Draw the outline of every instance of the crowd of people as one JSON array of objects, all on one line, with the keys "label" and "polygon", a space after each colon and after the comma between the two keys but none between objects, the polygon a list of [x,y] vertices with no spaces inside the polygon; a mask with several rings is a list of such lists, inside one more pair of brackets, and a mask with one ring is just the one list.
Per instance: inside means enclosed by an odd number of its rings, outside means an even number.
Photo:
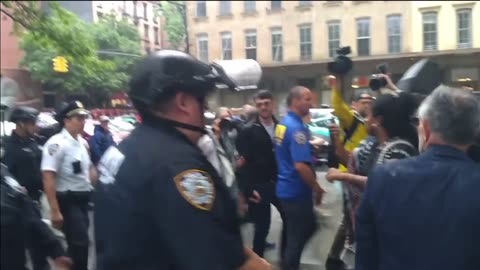
[{"label": "crowd of people", "polygon": [[[264,258],[271,221],[271,204],[279,211],[283,223],[279,251],[281,270],[299,270],[302,252],[318,227],[314,208],[321,203],[325,191],[319,184],[313,159],[313,138],[306,124],[312,107],[312,91],[304,86],[291,87],[287,99],[288,113],[280,120],[274,116],[275,99],[270,91],[262,90],[255,94],[250,105],[245,105],[240,115],[235,117],[229,108],[219,108],[212,126],[206,126],[204,117],[208,96],[219,82],[235,90],[235,84],[219,66],[205,64],[182,52],[162,50],[143,59],[132,76],[129,95],[143,122],[117,147],[108,131],[108,117],[102,117],[93,137],[87,142],[80,136],[88,113],[80,102],[72,102],[63,107],[56,116],[62,128],[40,148],[34,137],[38,111],[24,107],[15,108],[11,116],[17,127],[7,142],[2,160],[2,269],[25,269],[25,248],[29,251],[34,270],[48,269],[47,257],[53,258],[57,266],[79,270],[88,270],[89,227],[89,206],[93,202],[97,270],[204,269],[229,269],[252,270],[274,269]],[[326,270],[347,269],[351,266],[344,263],[345,256],[355,256],[355,270],[440,269],[480,270],[480,251],[476,246],[480,241],[480,197],[475,193],[480,187],[480,166],[466,154],[477,141],[480,134],[480,105],[470,91],[441,85],[428,96],[420,98],[397,88],[386,74],[380,75],[388,82],[388,94],[360,92],[349,107],[343,97],[343,76],[337,73],[332,95],[332,106],[340,124],[332,123],[330,127],[334,149],[329,155],[327,181],[342,183],[344,208],[342,220],[326,262]],[[67,251],[41,218],[38,202],[43,191],[48,200],[52,225],[64,233],[67,244]],[[246,247],[240,229],[243,222],[253,223],[255,229],[252,249]]]}]

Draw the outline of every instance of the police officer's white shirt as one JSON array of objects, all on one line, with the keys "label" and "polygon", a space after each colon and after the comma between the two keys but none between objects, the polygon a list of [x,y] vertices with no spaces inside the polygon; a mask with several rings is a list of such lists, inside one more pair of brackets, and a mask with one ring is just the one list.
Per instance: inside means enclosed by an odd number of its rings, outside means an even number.
[{"label": "police officer's white shirt", "polygon": [[[89,179],[89,169],[91,165],[88,149],[88,143],[79,135],[76,140],[65,128],[62,131],[49,139],[44,146],[43,150],[41,168],[42,171],[51,171],[56,172],[56,189],[58,192],[73,191],[89,191],[93,189]],[[81,170],[76,175],[74,172],[74,163],[80,161]]]}]

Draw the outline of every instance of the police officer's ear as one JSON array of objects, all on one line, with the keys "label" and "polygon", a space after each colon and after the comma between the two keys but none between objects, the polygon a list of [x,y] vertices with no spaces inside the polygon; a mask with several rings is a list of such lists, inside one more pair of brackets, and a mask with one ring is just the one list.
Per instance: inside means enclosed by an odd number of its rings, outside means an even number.
[{"label": "police officer's ear", "polygon": [[173,100],[174,103],[177,110],[184,113],[188,114],[197,113],[199,109],[203,110],[204,103],[200,104],[198,98],[194,97],[194,96],[184,92],[177,92]]}]

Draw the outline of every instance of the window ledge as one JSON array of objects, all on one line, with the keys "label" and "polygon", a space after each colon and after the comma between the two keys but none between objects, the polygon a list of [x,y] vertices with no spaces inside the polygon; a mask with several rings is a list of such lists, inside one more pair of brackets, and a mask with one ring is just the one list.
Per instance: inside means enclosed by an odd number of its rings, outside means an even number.
[{"label": "window ledge", "polygon": [[343,1],[328,1],[326,2],[322,5],[329,7],[337,6],[341,6],[343,3]]},{"label": "window ledge", "polygon": [[419,11],[423,13],[426,12],[438,12],[441,8],[441,6],[439,5],[435,6],[427,7],[419,8]]},{"label": "window ledge", "polygon": [[222,15],[217,15],[217,18],[220,19],[233,19],[234,15],[233,17],[233,14],[220,14]]},{"label": "window ledge", "polygon": [[242,16],[246,17],[250,17],[257,16],[258,14],[258,12],[256,11],[245,11],[247,12],[243,12],[242,15]]},{"label": "window ledge", "polygon": [[266,8],[267,12],[267,14],[274,14],[281,13],[286,9],[282,8],[278,8],[272,9]]},{"label": "window ledge", "polygon": [[363,4],[371,2],[372,1],[353,1],[353,4],[356,5]]},{"label": "window ledge", "polygon": [[311,10],[311,9],[313,6],[313,4],[302,4],[304,5],[299,5],[295,7],[295,10],[300,11],[304,11]]},{"label": "window ledge", "polygon": [[472,1],[474,2],[464,3],[452,3],[452,5],[455,9],[468,8],[473,8],[476,3],[476,1]]},{"label": "window ledge", "polygon": [[207,16],[203,16],[205,17],[195,17],[194,20],[196,22],[201,22],[208,21],[209,17]]}]

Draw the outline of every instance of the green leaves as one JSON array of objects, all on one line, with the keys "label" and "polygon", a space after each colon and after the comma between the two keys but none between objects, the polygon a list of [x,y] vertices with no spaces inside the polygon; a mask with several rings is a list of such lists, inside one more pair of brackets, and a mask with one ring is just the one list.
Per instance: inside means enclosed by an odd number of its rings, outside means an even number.
[{"label": "green leaves", "polygon": [[157,9],[154,11],[157,13],[162,13],[162,15],[165,19],[165,29],[167,33],[169,43],[170,43],[173,49],[179,49],[185,45],[185,26],[183,21],[182,8],[179,6],[184,4],[183,1],[174,1],[179,4],[168,3],[172,1],[161,1],[161,11]]},{"label": "green leaves", "polygon": [[[18,24],[23,27],[23,31],[17,32],[21,39],[20,48],[26,53],[20,64],[29,69],[33,79],[40,81],[50,90],[66,93],[70,92],[81,93],[87,93],[92,101],[102,105],[110,92],[126,90],[132,69],[140,58],[131,56],[99,54],[98,51],[116,52],[141,55],[140,36],[136,27],[125,20],[117,21],[113,15],[105,16],[100,22],[93,24],[86,23],[76,15],[64,9],[54,2],[50,2],[51,13],[47,16],[40,11],[38,6],[17,5],[22,2],[5,1],[8,9],[11,5],[12,13],[17,15]],[[64,74],[53,72],[52,59],[59,55],[63,56],[68,60],[69,72]],[[29,14],[34,14],[32,18],[25,18]]]}]

